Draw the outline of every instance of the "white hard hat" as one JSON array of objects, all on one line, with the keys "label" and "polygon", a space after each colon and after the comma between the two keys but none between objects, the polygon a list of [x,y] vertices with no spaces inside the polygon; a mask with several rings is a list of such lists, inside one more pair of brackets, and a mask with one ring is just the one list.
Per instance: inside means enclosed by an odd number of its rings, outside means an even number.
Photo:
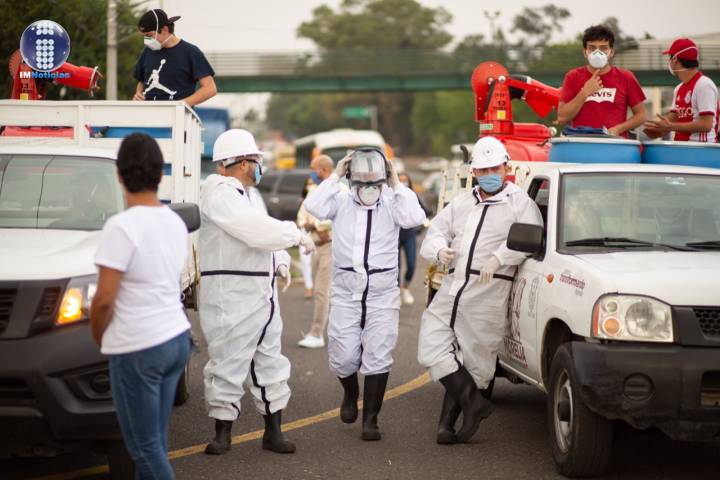
[{"label": "white hard hat", "polygon": [[486,136],[479,139],[475,144],[472,151],[472,155],[470,167],[479,169],[490,168],[500,165],[506,162],[510,159],[505,147],[496,137]]},{"label": "white hard hat", "polygon": [[236,157],[251,156],[253,155],[262,156],[262,152],[259,149],[252,134],[246,130],[240,129],[232,129],[226,131],[219,135],[214,144],[213,151],[213,162],[217,162]]}]

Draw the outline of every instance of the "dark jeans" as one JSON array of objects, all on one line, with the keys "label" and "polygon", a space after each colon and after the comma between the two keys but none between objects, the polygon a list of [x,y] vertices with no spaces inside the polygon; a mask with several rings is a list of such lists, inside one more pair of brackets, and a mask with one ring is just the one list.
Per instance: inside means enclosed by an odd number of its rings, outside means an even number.
[{"label": "dark jeans", "polygon": [[126,354],[110,355],[109,360],[112,394],[125,444],[136,465],[136,479],[174,479],[174,474],[167,457],[167,433],[170,416],[179,379],[189,358],[191,347],[191,336],[189,330],[164,343],[144,350]]},{"label": "dark jeans", "polygon": [[399,253],[398,258],[399,270],[400,272],[401,254],[402,250],[405,250],[406,268],[405,277],[404,275],[405,284],[409,284],[412,280],[415,271],[417,250],[416,237],[415,229],[409,230],[402,229],[399,238]]}]

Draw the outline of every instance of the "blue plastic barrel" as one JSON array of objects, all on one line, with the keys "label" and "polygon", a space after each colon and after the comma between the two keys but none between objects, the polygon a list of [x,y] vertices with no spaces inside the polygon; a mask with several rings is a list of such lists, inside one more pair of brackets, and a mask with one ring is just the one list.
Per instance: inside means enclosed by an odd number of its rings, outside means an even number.
[{"label": "blue plastic barrel", "polygon": [[720,144],[711,144],[700,142],[668,141],[647,141],[643,143],[644,147],[642,158],[642,163],[655,164],[678,165],[716,168],[720,168]]},{"label": "blue plastic barrel", "polygon": [[557,137],[550,140],[551,144],[549,162],[578,163],[625,163],[632,164],[641,162],[640,141],[617,138],[571,136],[573,137]]}]

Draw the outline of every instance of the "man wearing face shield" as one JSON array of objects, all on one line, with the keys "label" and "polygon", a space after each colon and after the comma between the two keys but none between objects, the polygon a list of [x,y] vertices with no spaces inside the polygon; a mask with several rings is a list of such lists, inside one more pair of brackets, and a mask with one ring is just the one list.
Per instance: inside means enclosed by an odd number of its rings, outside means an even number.
[{"label": "man wearing face shield", "polygon": [[265,425],[262,447],[278,453],[293,453],[295,445],[285,440],[281,431],[281,413],[288,403],[290,392],[287,382],[290,375],[290,362],[281,352],[282,321],[277,300],[276,277],[284,278],[286,287],[290,280],[290,257],[283,249],[299,244],[306,252],[314,252],[314,242],[292,222],[285,222],[269,217],[256,186],[262,177],[262,156],[252,135],[245,130],[233,129],[220,134],[214,145],[213,161],[218,163],[218,174],[208,176],[201,187],[200,198],[201,223],[200,234],[200,256],[201,282],[199,312],[202,329],[207,341],[209,359],[204,369],[205,397],[210,418],[215,419],[216,436],[204,451],[209,454],[223,454],[229,450],[232,424],[240,412],[244,381],[254,398],[257,411],[264,417]]},{"label": "man wearing face shield", "polygon": [[[587,28],[583,35],[583,52],[588,64],[574,69],[567,73],[563,81],[558,109],[558,122],[562,124],[570,123],[572,127],[607,128],[611,135],[627,137],[627,131],[642,125],[646,118],[644,103],[645,96],[639,83],[632,72],[611,65],[610,61],[614,55],[614,33],[603,24]],[[627,108],[632,110],[632,116],[628,119]]]},{"label": "man wearing face shield", "polygon": [[[432,220],[427,234],[421,246],[420,254],[426,259],[449,267],[449,274],[444,277],[441,287],[423,314],[419,336],[418,361],[428,369],[433,380],[441,382],[446,389],[436,442],[443,444],[467,442],[478,429],[480,421],[492,412],[492,405],[479,390],[487,388],[494,375],[498,350],[501,346],[506,324],[507,302],[516,268],[526,258],[526,254],[507,249],[506,242],[511,225],[516,222],[542,225],[542,218],[536,203],[514,183],[506,182],[508,154],[503,144],[494,137],[482,137],[473,147],[471,166],[479,186],[457,196]],[[461,411],[463,415],[462,427],[456,433],[455,424]]]},{"label": "man wearing face shield", "polygon": [[673,141],[688,141],[716,143],[718,136],[718,119],[720,115],[720,106],[718,102],[718,90],[713,81],[699,71],[698,48],[692,40],[685,38],[681,38],[674,41],[668,50],[662,53],[669,55],[668,62],[668,69],[671,75],[677,76],[681,82],[675,89],[673,105],[668,115],[664,116],[658,113],[656,120],[646,122],[645,133],[653,139],[674,132]]},{"label": "man wearing face shield", "polygon": [[[182,100],[192,107],[216,95],[217,91],[213,77],[214,72],[202,51],[196,46],[174,35],[176,21],[182,17],[176,16],[168,18],[167,14],[161,9],[152,9],[145,13],[137,25],[144,38],[145,47],[134,69],[134,77],[138,82],[133,100]],[[201,86],[196,90],[197,82]]]},{"label": "man wearing face shield", "polygon": [[[304,205],[308,212],[320,220],[333,220],[333,237],[332,248],[333,266],[328,334],[328,349],[330,369],[339,378],[344,390],[341,412],[341,421],[352,424],[357,419],[358,411],[357,403],[359,394],[358,372],[364,376],[362,440],[372,441],[381,439],[377,421],[393,360],[392,356],[397,340],[400,303],[400,291],[398,283],[398,241],[400,228],[415,228],[424,222],[425,215],[414,193],[400,182],[393,166],[378,149],[358,149],[338,162],[335,172],[320,184],[314,193],[305,200]],[[338,178],[347,175],[350,183],[350,192],[342,192]]]}]

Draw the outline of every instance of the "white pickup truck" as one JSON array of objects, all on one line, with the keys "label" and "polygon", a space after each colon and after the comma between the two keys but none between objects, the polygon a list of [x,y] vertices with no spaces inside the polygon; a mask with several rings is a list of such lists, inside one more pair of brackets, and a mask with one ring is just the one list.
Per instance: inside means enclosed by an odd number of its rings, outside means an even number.
[{"label": "white pickup truck", "polygon": [[[107,452],[113,478],[132,478],[132,465],[122,443],[111,397],[107,362],[91,338],[87,315],[97,279],[93,258],[105,219],[125,208],[114,160],[122,137],[131,131],[145,131],[156,137],[166,161],[158,197],[181,215],[191,229],[199,225],[198,201],[200,176],[201,124],[196,115],[182,102],[40,102],[0,100],[0,128],[6,128],[0,138],[0,426],[0,455],[49,455],[68,450],[93,449]],[[197,280],[197,232],[190,235],[192,252],[181,280],[187,307],[194,307]],[[187,376],[179,383],[176,404],[187,399]]]},{"label": "white pickup truck", "polygon": [[[548,424],[554,460],[560,473],[574,477],[602,475],[610,461],[614,420],[622,420],[637,428],[656,427],[674,439],[700,440],[720,437],[720,170],[680,166],[633,164],[556,164],[541,162],[519,162],[514,166],[516,181],[536,201],[546,222],[544,228],[516,223],[510,231],[508,247],[531,255],[518,269],[509,303],[507,329],[496,375],[532,385],[548,394]],[[438,282],[437,273],[430,281],[430,289]]]}]

